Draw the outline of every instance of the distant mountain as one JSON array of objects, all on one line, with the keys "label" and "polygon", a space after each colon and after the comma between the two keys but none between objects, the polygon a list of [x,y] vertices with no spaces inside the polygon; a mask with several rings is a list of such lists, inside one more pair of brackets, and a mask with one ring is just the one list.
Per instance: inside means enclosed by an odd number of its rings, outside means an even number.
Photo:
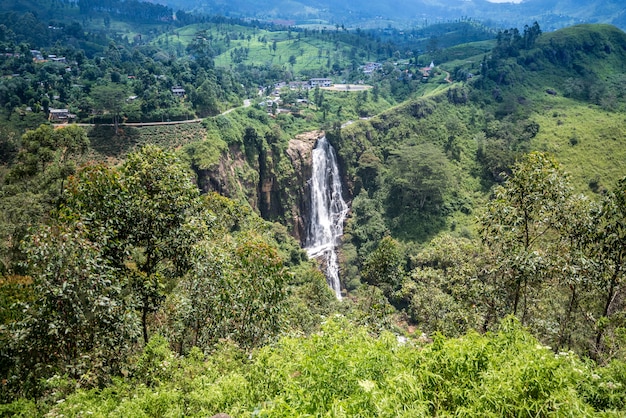
[{"label": "distant mountain", "polygon": [[267,20],[287,20],[297,24],[310,23],[315,20],[321,20],[330,25],[361,26],[414,25],[469,18],[488,21],[495,26],[508,27],[529,24],[536,20],[545,30],[551,30],[577,23],[610,23],[626,30],[626,6],[622,0],[526,0],[519,3],[497,3],[484,0],[389,0],[385,1],[363,0],[231,0],[160,0],[176,9],[235,17],[246,17]]}]

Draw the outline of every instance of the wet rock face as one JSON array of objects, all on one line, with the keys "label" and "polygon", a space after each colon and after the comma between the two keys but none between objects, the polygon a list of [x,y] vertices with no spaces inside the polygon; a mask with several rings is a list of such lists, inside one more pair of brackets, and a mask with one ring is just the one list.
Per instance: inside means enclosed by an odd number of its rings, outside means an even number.
[{"label": "wet rock face", "polygon": [[258,211],[264,219],[279,222],[287,226],[294,237],[301,242],[306,238],[306,217],[309,212],[309,198],[308,182],[312,173],[312,151],[318,139],[324,136],[323,131],[314,131],[299,135],[289,141],[288,147],[283,154],[278,148],[271,147],[266,150],[260,150],[250,159],[236,146],[231,146],[229,150],[221,156],[219,162],[209,169],[196,169],[198,185],[203,192],[215,191],[225,196],[235,199],[245,197],[252,207]]},{"label": "wet rock face", "polygon": [[295,176],[291,180],[289,187],[294,198],[291,202],[291,224],[294,237],[302,243],[306,236],[307,217],[310,212],[309,189],[308,181],[311,177],[312,173],[312,151],[318,139],[324,137],[324,132],[320,131],[315,131],[300,135],[290,141],[289,146],[286,152],[294,169]]}]

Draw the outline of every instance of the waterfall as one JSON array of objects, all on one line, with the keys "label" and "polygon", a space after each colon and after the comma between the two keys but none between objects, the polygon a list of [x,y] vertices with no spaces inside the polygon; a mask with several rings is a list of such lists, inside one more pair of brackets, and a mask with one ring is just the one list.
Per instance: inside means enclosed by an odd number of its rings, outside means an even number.
[{"label": "waterfall", "polygon": [[310,218],[305,245],[309,257],[322,258],[326,264],[326,275],[329,286],[333,289],[338,299],[341,299],[341,291],[339,277],[339,269],[336,250],[337,240],[343,233],[343,224],[349,208],[342,197],[342,188],[335,151],[331,144],[327,141],[326,137],[321,137],[312,152],[312,176],[310,182],[311,204]]}]

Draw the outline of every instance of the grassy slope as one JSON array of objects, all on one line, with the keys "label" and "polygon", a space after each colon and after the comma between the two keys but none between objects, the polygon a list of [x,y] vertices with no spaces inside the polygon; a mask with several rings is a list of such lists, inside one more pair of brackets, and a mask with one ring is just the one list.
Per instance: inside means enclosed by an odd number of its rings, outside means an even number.
[{"label": "grassy slope", "polygon": [[[626,128],[625,124],[626,98],[622,90],[623,82],[613,80],[626,70],[626,34],[618,29],[608,25],[579,25],[542,36],[536,46],[549,58],[553,53],[558,55],[549,62],[544,58],[539,64],[543,71],[531,71],[526,74],[525,90],[534,102],[531,116],[541,127],[538,135],[532,142],[532,148],[553,153],[571,175],[576,188],[583,192],[589,192],[589,182],[593,180],[599,182],[600,187],[610,188],[614,186],[617,179],[626,175]],[[589,85],[589,97],[568,98],[563,96],[573,82]],[[546,88],[554,88],[558,92],[556,96],[544,94]]]},{"label": "grassy slope", "polygon": [[[324,40],[317,37],[306,37],[302,32],[298,40],[298,32],[278,31],[273,31],[237,25],[193,24],[176,30],[174,34],[164,34],[156,38],[155,42],[162,47],[168,47],[174,50],[183,50],[195,39],[197,34],[201,32],[205,38],[210,39],[214,50],[216,51],[215,64],[222,67],[231,67],[235,65],[230,53],[237,48],[247,48],[249,52],[247,57],[240,62],[246,65],[256,66],[275,65],[292,68],[289,62],[290,55],[296,57],[296,62],[293,68],[294,73],[325,67],[329,58],[332,63],[338,62],[342,69],[350,65],[350,53],[353,46],[340,41]],[[365,49],[359,49],[356,54],[361,56],[360,60],[375,59]],[[225,42],[224,37],[227,32],[231,42]],[[271,48],[276,41],[276,52]]]},{"label": "grassy slope", "polygon": [[[600,190],[614,186],[617,179],[626,175],[626,128],[625,124],[626,98],[622,89],[594,87],[600,91],[595,97],[564,97],[572,83],[585,84],[619,78],[626,68],[626,34],[618,29],[608,25],[580,25],[545,34],[538,40],[536,49],[529,52],[516,61],[522,64],[513,66],[510,85],[496,87],[515,101],[522,97],[527,104],[517,106],[518,117],[527,117],[540,125],[540,131],[531,143],[531,149],[550,152],[556,156],[570,174],[578,191],[589,193],[589,181],[598,182]],[[481,54],[470,58],[474,46],[461,45],[450,49],[461,58],[442,64],[443,68],[452,71],[456,66],[464,67],[470,72],[482,58]],[[547,89],[557,90],[556,96],[546,94]],[[613,85],[624,84],[617,81]]]},{"label": "grassy slope", "polygon": [[584,104],[567,98],[557,97],[543,103],[532,118],[540,124],[541,130],[532,143],[533,149],[550,152],[556,156],[570,174],[573,182],[578,191],[588,193],[590,189],[590,184],[598,183],[599,190],[613,188],[618,179],[626,175],[626,118],[622,112],[608,112],[596,106]]}]

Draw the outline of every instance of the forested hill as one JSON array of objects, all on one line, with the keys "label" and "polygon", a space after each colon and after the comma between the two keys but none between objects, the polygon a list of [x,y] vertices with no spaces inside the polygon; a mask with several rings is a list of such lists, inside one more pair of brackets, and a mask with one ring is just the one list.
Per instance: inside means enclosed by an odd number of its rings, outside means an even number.
[{"label": "forested hill", "polygon": [[[612,26],[584,25],[544,34],[538,24],[499,32],[494,40],[416,53],[341,28],[306,31],[248,26],[220,19],[178,31],[157,24],[137,39],[123,20],[111,15],[112,36],[103,17],[83,22],[92,29],[63,37],[95,43],[92,56],[77,47],[49,46],[48,60],[35,57],[21,34],[4,30],[3,46],[15,48],[3,55],[0,190],[0,375],[0,416],[209,416],[220,413],[238,416],[344,415],[349,416],[524,415],[621,416],[626,410],[626,230],[625,34]],[[342,300],[334,298],[317,263],[309,259],[293,237],[296,222],[307,215],[304,201],[312,146],[323,133],[338,151],[345,198],[352,207],[339,248]],[[313,61],[315,74],[353,83],[341,89],[297,88],[311,78],[304,63]],[[110,122],[110,127],[46,121],[50,108],[67,105],[82,122]],[[185,119],[189,115],[207,117],[174,126],[166,125],[169,116]],[[213,46],[236,45],[238,52],[217,57]],[[163,120],[163,125],[138,127],[123,120]],[[369,52],[379,60],[363,71]],[[256,64],[260,56],[279,63]]]},{"label": "forested hill", "polygon": [[[601,124],[618,125],[626,96],[623,73],[626,63],[626,34],[611,25],[580,25],[550,33],[542,33],[538,26],[528,27],[522,33],[515,29],[499,32],[495,49],[488,54],[442,64],[456,82],[440,93],[408,101],[372,119],[336,132],[336,142],[344,159],[350,185],[356,197],[366,190],[368,197],[390,194],[380,202],[388,219],[395,219],[390,226],[407,238],[422,239],[443,226],[441,215],[454,217],[481,205],[476,199],[491,184],[500,182],[517,157],[533,149],[553,151],[572,165],[567,167],[579,183],[577,187],[588,190],[588,184],[600,182],[604,188],[613,185],[616,178],[624,174],[624,168],[620,163],[599,174],[592,166],[611,156],[594,154],[588,161],[572,147],[590,147],[600,133],[592,128]],[[395,191],[403,190],[402,195],[425,181],[407,177],[413,175],[405,167],[425,167],[433,182],[422,186],[435,193],[422,196],[409,193],[403,203]],[[617,148],[615,141],[621,141],[622,128],[610,129],[606,126],[598,126],[608,141],[605,151],[612,152]],[[421,144],[429,147],[425,155],[410,155],[403,148]],[[441,161],[440,172],[431,165],[432,161]],[[562,138],[566,140],[577,144],[558,145]],[[416,221],[421,215],[431,220],[423,222]],[[433,213],[426,216],[430,204]],[[583,107],[585,115],[577,118]]]},{"label": "forested hill", "polygon": [[[585,347],[593,352],[594,338],[607,336],[584,318],[601,317],[621,328],[622,299],[593,305],[616,295],[608,277],[595,282],[590,271],[575,279],[567,274],[560,278],[555,266],[579,269],[600,245],[602,233],[596,231],[587,236],[579,220],[604,223],[592,213],[602,207],[609,211],[611,197],[623,194],[626,155],[623,117],[626,106],[623,69],[626,64],[626,34],[612,26],[580,25],[552,33],[540,33],[537,27],[500,32],[492,53],[441,65],[459,82],[449,83],[444,91],[408,101],[378,116],[329,133],[342,159],[352,200],[352,213],[345,229],[342,257],[347,289],[356,289],[364,282],[378,286],[394,306],[425,329],[457,335],[470,328],[486,329],[499,312],[515,312],[552,346]],[[564,254],[578,244],[589,245],[575,261]],[[526,242],[516,225],[528,226]],[[486,296],[502,291],[503,299]],[[528,285],[526,292],[517,286]]]},{"label": "forested hill", "polygon": [[165,3],[177,8],[236,17],[255,17],[261,19],[289,19],[298,24],[321,22],[332,25],[336,24],[350,26],[374,26],[383,27],[388,25],[409,27],[416,24],[421,25],[467,18],[489,21],[499,26],[521,26],[524,22],[538,20],[540,24],[550,30],[578,23],[611,23],[623,28],[626,16],[622,2],[615,0],[589,1],[570,0],[557,2],[536,0],[519,2],[493,2],[482,0],[441,2],[429,0],[415,1],[401,0],[393,2],[360,1],[346,0],[329,2],[324,0],[308,1],[259,1],[239,0],[227,2],[223,1],[215,1],[208,3],[200,3],[187,0],[169,0]]}]

